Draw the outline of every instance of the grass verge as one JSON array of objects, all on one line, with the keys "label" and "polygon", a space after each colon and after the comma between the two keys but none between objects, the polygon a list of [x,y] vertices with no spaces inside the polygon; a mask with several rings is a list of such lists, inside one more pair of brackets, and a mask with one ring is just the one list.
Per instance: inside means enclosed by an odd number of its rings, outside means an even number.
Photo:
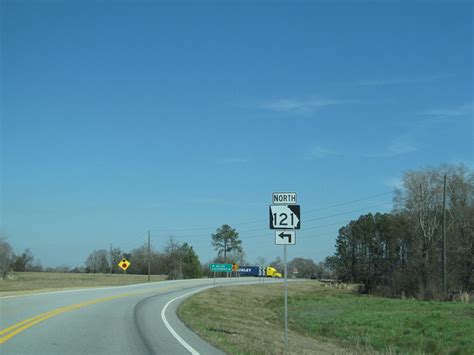
[{"label": "grass verge", "polygon": [[[116,286],[141,283],[147,282],[147,275],[104,274],[67,273],[26,272],[15,272],[12,279],[0,280],[0,296],[15,295],[25,293],[32,293],[32,291],[43,292],[47,290],[55,290],[69,288],[96,287],[105,286]],[[167,278],[163,275],[151,275],[151,281],[161,281]]]},{"label": "grass verge", "polygon": [[[422,353],[465,354],[472,353],[474,346],[474,305],[469,304],[390,299],[358,294],[348,291],[326,288],[318,282],[289,283],[289,307],[290,353],[339,353],[343,352],[372,353],[378,352],[418,354]],[[283,353],[283,285],[263,285],[220,287],[196,295],[184,301],[178,311],[180,318],[206,340],[228,353],[237,354],[258,354]]]}]

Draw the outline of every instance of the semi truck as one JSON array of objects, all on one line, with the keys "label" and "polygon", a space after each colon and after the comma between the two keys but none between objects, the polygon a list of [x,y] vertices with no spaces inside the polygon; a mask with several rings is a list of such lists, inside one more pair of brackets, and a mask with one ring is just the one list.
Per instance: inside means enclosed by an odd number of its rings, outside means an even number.
[{"label": "semi truck", "polygon": [[240,276],[270,277],[275,278],[281,278],[283,274],[276,272],[278,271],[274,268],[269,266],[268,267],[258,266],[242,266],[237,269],[237,271]]},{"label": "semi truck", "polygon": [[271,267],[266,267],[265,271],[265,275],[266,277],[281,278],[282,276],[282,274],[278,272],[277,271],[275,268]]}]

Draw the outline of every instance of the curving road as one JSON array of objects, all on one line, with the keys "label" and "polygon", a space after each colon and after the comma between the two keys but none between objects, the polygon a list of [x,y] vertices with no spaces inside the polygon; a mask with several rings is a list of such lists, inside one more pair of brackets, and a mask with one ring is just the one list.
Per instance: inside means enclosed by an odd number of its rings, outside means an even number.
[{"label": "curving road", "polygon": [[[5,297],[0,298],[0,354],[162,354],[222,354],[222,352],[205,342],[183,324],[176,316],[176,310],[180,302],[191,294],[213,286],[213,279],[197,279],[160,282],[125,286],[89,289],[70,290],[28,295]],[[236,279],[218,279],[216,286],[255,283],[259,281],[250,277]]]}]

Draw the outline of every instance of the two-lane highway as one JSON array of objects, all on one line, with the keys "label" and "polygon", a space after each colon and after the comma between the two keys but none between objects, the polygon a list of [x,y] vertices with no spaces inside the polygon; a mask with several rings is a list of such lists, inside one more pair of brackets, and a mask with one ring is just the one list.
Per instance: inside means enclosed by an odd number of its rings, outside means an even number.
[{"label": "two-lane highway", "polygon": [[[165,281],[153,283],[114,287],[62,291],[0,298],[0,354],[190,354],[220,354],[221,352],[208,344],[187,328],[176,316],[176,309],[181,301],[191,294],[213,286],[213,279],[198,279],[192,280]],[[225,285],[233,285],[259,282],[253,278],[239,278],[237,279],[218,279],[216,286]]]}]

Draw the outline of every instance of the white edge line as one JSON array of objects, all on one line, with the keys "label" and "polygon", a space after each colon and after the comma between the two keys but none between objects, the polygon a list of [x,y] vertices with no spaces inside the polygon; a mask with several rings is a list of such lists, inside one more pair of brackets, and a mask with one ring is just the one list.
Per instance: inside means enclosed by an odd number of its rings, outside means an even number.
[{"label": "white edge line", "polygon": [[185,294],[174,298],[166,303],[161,312],[161,317],[165,325],[170,332],[176,339],[179,343],[185,347],[192,355],[199,355],[201,354],[197,351],[186,342],[171,326],[167,320],[166,317],[165,313],[168,306],[173,302],[178,299],[183,298],[190,295],[195,293],[200,292],[206,289],[212,288],[215,286],[208,286],[203,288],[202,288]]},{"label": "white edge line", "polygon": [[[126,285],[110,286],[99,287],[83,288],[66,290],[52,291],[38,293],[22,294],[7,296],[0,296],[0,300],[4,299],[24,297],[45,295],[50,294],[67,293],[88,291],[107,290],[115,290],[123,288],[130,288],[144,286],[152,286],[158,284],[175,283],[183,280],[164,280],[162,281],[157,281],[148,283],[148,282],[143,283]],[[211,279],[190,279],[194,281],[205,280],[213,280]]]},{"label": "white edge line", "polygon": [[[152,286],[157,284],[176,283],[184,280],[165,280],[161,281],[156,281],[148,283],[149,282],[135,284],[125,285],[112,286],[96,287],[73,289],[64,290],[52,291],[37,293],[22,294],[7,296],[0,296],[0,300],[14,298],[15,298],[46,295],[49,294],[70,293],[75,292],[93,291],[102,290],[116,290],[122,288],[130,288],[144,286]],[[197,279],[188,279],[191,281],[201,281],[203,280],[210,281],[214,280],[211,278],[201,278]],[[225,283],[228,279],[230,284],[233,278],[216,278],[216,280],[222,281]]]},{"label": "white edge line", "polygon": [[[109,290],[110,290],[122,288],[130,288],[135,287],[139,285],[144,285],[142,284],[131,284],[133,285],[128,285],[116,286],[108,287],[106,286],[102,287],[84,288],[68,290],[52,291],[37,293],[26,294],[22,294],[7,296],[1,296],[0,299],[16,298],[21,297],[37,296],[50,294],[65,293],[69,293],[85,291]],[[145,285],[151,285],[152,283],[145,283]],[[162,282],[164,281],[157,281],[159,282],[153,282],[155,283]]]}]

